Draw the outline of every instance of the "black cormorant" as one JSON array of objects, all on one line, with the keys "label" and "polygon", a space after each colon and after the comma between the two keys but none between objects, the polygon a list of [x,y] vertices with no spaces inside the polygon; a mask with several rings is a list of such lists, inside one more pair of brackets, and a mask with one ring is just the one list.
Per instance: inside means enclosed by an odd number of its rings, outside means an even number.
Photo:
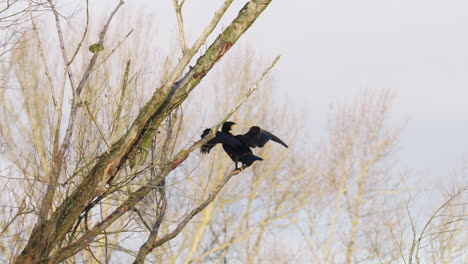
[{"label": "black cormorant", "polygon": [[[246,134],[242,135],[234,135],[229,131],[237,124],[228,120],[222,127],[221,132],[217,131],[216,136],[203,145],[201,147],[201,153],[209,153],[210,151],[216,144],[221,143],[225,151],[235,163],[235,169],[238,169],[237,163],[241,161],[242,165],[241,170],[253,164],[257,160],[263,160],[263,159],[253,154],[250,148],[262,147],[270,140],[274,141],[288,148],[288,146],[280,139],[271,133],[256,126],[252,126]],[[211,129],[206,128],[201,136],[202,139],[210,133]]]}]

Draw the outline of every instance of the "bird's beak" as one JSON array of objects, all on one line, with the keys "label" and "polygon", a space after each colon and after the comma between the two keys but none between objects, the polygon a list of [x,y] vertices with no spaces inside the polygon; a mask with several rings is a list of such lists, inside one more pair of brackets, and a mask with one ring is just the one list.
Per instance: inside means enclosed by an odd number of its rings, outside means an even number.
[{"label": "bird's beak", "polygon": [[237,127],[237,124],[233,124],[231,127],[232,130],[234,128]]}]

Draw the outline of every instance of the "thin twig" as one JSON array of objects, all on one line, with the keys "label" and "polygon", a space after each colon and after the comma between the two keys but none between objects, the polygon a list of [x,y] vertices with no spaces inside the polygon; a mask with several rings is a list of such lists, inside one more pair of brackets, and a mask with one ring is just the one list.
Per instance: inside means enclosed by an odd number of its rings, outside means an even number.
[{"label": "thin twig", "polygon": [[90,118],[97,129],[101,137],[106,145],[108,149],[110,145],[109,143],[106,139],[100,127],[92,113],[89,108],[89,103],[87,102],[83,102],[84,106],[86,109],[90,117]]},{"label": "thin twig", "polygon": [[259,85],[272,68],[275,66],[279,59],[280,59],[281,55],[277,55],[277,56],[273,61],[264,71],[249,90],[241,101],[231,110],[223,121],[225,122],[226,121],[240,108],[251,95],[254,92],[258,89]]},{"label": "thin twig", "polygon": [[207,199],[197,207],[192,210],[172,232],[166,235],[159,240],[155,242],[154,247],[155,248],[161,245],[174,238],[179,234],[192,218],[200,212],[207,206],[216,198],[218,194],[233,176],[238,174],[241,170],[233,170],[226,176],[224,178],[214,189],[212,193],[210,193]]},{"label": "thin twig", "polygon": [[63,60],[65,65],[65,69],[67,73],[71,87],[72,87],[72,91],[75,92],[75,85],[73,79],[73,74],[71,70],[65,47],[65,43],[64,41],[63,34],[59,17],[59,13],[56,8],[55,5],[52,0],[47,0],[53,12],[55,19],[56,26],[57,32],[59,39],[60,48],[62,53]]},{"label": "thin twig", "polygon": [[185,52],[179,62],[169,76],[168,81],[163,89],[166,94],[168,89],[172,88],[177,79],[179,79],[183,71],[187,66],[190,62],[193,57],[199,49],[206,41],[208,37],[216,27],[223,16],[231,4],[232,4],[233,0],[225,0],[224,2],[215,14],[209,24],[205,28],[201,35],[190,49]]},{"label": "thin twig", "polygon": [[458,192],[454,194],[445,202],[434,212],[426,223],[421,232],[417,241],[416,251],[415,256],[418,263],[419,263],[419,252],[421,240],[423,239],[423,236],[431,223],[439,213],[442,210],[449,206],[449,205],[454,199],[467,190],[466,188],[461,188]]},{"label": "thin twig", "polygon": [[137,214],[141,221],[147,229],[149,231],[151,231],[152,230],[150,226],[145,220],[143,216],[140,211],[136,208],[133,208],[132,210],[137,213]]},{"label": "thin twig", "polygon": [[[100,52],[95,52],[92,57],[89,63],[87,68],[84,73],[82,78],[77,88],[77,92],[78,96],[80,94],[88,79],[90,74],[96,63],[97,59],[98,56]],[[103,45],[105,36],[109,27],[110,23],[117,12],[124,3],[124,1],[120,0],[119,4],[117,5],[111,13],[106,23],[99,34],[99,39],[97,43],[95,44],[99,45]]]},{"label": "thin twig", "polygon": [[115,117],[111,131],[111,135],[110,137],[112,140],[112,136],[116,133],[117,129],[119,126],[120,122],[120,118],[123,105],[126,93],[126,89],[129,83],[128,79],[131,60],[128,60],[126,64],[125,70],[122,82],[121,89],[120,100],[119,100],[116,112]]},{"label": "thin twig", "polygon": [[145,243],[141,246],[135,259],[134,263],[144,263],[147,255],[152,251],[154,243],[156,239],[158,234],[167,209],[167,198],[165,190],[166,187],[165,182],[165,178],[163,178],[160,183],[157,190],[160,195],[160,204],[158,210],[157,216],[149,235]]},{"label": "thin twig", "polygon": [[98,68],[109,59],[118,48],[126,41],[129,36],[133,33],[134,29],[132,28],[121,41],[120,40],[117,44],[111,51],[102,61],[97,64],[95,68],[92,69],[92,71],[93,71]]},{"label": "thin twig", "polygon": [[[29,11],[30,18],[38,45],[39,53],[45,70],[45,74],[47,78],[49,84],[51,97],[56,111],[53,128],[54,129],[53,136],[53,146],[52,153],[58,153],[60,132],[61,127],[62,113],[63,100],[63,96],[60,96],[58,100],[55,97],[55,90],[54,83],[51,77],[44,51],[40,37],[35,20],[32,14],[32,10]],[[31,0],[29,0],[29,5],[31,8]],[[63,93],[60,94],[63,95]]]},{"label": "thin twig", "polygon": [[81,39],[75,51],[70,60],[69,62],[68,60],[68,65],[69,65],[73,62],[81,47],[84,41],[88,31],[89,25],[89,0],[86,0],[86,23],[84,31]]},{"label": "thin twig", "polygon": [[182,51],[182,54],[185,54],[187,47],[185,39],[184,26],[183,19],[181,11],[182,11],[183,1],[182,1],[179,5],[178,0],[172,0],[173,4],[176,14],[178,25],[179,31],[179,35],[180,43]]},{"label": "thin twig", "polygon": [[[94,66],[99,52],[94,53],[93,57],[90,62],[77,88],[75,89],[72,78],[72,74],[68,63],[67,55],[65,50],[63,36],[59,19],[59,14],[51,0],[48,1],[53,11],[55,17],[57,30],[59,37],[60,44],[64,61],[71,85],[72,89],[71,109],[68,124],[62,144],[57,153],[54,153],[53,164],[49,179],[50,181],[40,207],[39,214],[39,222],[44,222],[47,218],[48,213],[52,205],[53,197],[55,193],[58,179],[61,172],[65,154],[70,144],[73,133],[75,121],[78,109],[77,100],[82,90],[88,79],[91,70]],[[100,33],[100,38],[98,44],[102,44],[109,25],[112,19],[118,10],[123,4],[124,2],[121,0],[109,17],[105,25]]]}]

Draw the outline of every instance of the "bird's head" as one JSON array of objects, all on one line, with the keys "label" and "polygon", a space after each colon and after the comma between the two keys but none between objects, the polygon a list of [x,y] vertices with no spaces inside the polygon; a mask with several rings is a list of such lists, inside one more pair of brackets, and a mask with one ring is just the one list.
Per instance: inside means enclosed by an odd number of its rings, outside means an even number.
[{"label": "bird's head", "polygon": [[236,123],[229,121],[228,121],[224,123],[221,130],[222,132],[229,133],[231,129],[235,127],[236,125]]}]

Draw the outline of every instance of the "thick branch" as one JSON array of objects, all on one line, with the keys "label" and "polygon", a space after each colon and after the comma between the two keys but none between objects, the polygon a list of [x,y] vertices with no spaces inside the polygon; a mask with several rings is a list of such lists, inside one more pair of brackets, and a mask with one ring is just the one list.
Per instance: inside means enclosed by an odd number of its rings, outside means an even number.
[{"label": "thick branch", "polygon": [[[215,64],[230,48],[251,25],[269,4],[271,1],[250,1],[242,9],[236,18],[211,45],[203,56],[199,58],[195,66],[177,83],[171,89],[167,97],[161,99],[156,93],[142,109],[127,133],[111,146],[110,151],[101,155],[94,166],[73,193],[67,197],[47,221],[35,227],[28,243],[16,263],[29,263],[34,261],[40,264],[45,261],[54,247],[61,242],[88,203],[95,197],[104,191],[105,183],[116,175],[124,164],[130,153],[139,147],[150,128],[158,125],[174,109],[181,104],[192,90]],[[134,201],[142,200],[139,196],[145,194],[145,189],[130,196],[129,202],[123,204],[112,214],[108,218],[114,221],[133,205]],[[162,171],[161,176],[166,175],[183,161],[193,151],[193,147],[182,152]],[[158,177],[152,185],[156,185],[161,179]],[[106,226],[110,222],[102,222],[102,227]],[[104,230],[98,226],[96,231],[100,232]],[[55,259],[62,259],[59,253]],[[65,252],[72,252],[71,248]],[[92,237],[98,235],[94,233]]]},{"label": "thick branch", "polygon": [[[54,263],[62,261],[83,249],[116,220],[125,213],[133,209],[135,205],[143,199],[149,192],[155,188],[160,188],[162,182],[168,174],[187,158],[192,151],[199,148],[203,144],[210,140],[210,136],[195,143],[189,148],[178,153],[175,158],[168,162],[162,172],[136,191],[130,194],[129,198],[103,221],[95,225],[93,229],[89,231],[72,244],[61,250],[50,262]],[[188,222],[211,202],[231,177],[240,171],[233,171],[225,180],[215,188],[213,193],[209,196],[207,200],[189,214],[178,226],[175,230],[156,242],[157,235],[157,231],[164,215],[160,215],[153,228],[147,241],[140,249],[140,250],[134,263],[143,263],[146,256],[156,247],[172,239],[179,234]],[[276,64],[280,57],[278,55],[259,77],[252,87],[245,96],[226,116],[223,120],[211,130],[216,132],[222,124],[233,115],[258,87],[260,83],[268,73]]]},{"label": "thick branch", "polygon": [[84,235],[73,243],[63,248],[52,258],[47,261],[50,263],[57,263],[62,261],[75,254],[94,241],[95,237],[101,233],[123,214],[129,211],[151,191],[159,185],[161,180],[171,171],[187,158],[192,151],[200,146],[204,142],[200,141],[195,143],[190,147],[178,153],[165,167],[158,176],[149,181],[148,183],[141,187],[136,191],[130,194],[128,198],[113,212],[102,221],[96,225]]},{"label": "thick branch", "polygon": [[[39,217],[38,222],[33,229],[31,239],[25,248],[22,254],[18,260],[19,264],[22,261],[29,262],[33,259],[39,259],[31,256],[38,255],[48,255],[52,248],[49,246],[52,241],[56,242],[54,238],[51,242],[46,236],[51,234],[45,231],[44,229],[50,221],[46,221],[53,202],[53,198],[57,187],[57,183],[61,172],[64,158],[70,144],[73,133],[74,125],[77,112],[77,98],[88,79],[89,73],[94,66],[98,53],[95,53],[88,66],[76,90],[73,81],[64,45],[64,41],[59,19],[59,15],[52,0],[48,0],[55,16],[57,31],[59,36],[59,40],[65,65],[70,81],[73,92],[69,119],[63,142],[58,152],[53,153],[52,169],[49,175],[49,184],[41,204],[39,212]],[[109,25],[115,14],[124,2],[120,1],[109,17],[105,25],[100,33],[99,43],[102,44]],[[35,234],[44,234],[41,236],[35,236]],[[29,253],[25,255],[24,253],[29,251]],[[34,238],[39,239],[39,240],[32,239]]]}]

